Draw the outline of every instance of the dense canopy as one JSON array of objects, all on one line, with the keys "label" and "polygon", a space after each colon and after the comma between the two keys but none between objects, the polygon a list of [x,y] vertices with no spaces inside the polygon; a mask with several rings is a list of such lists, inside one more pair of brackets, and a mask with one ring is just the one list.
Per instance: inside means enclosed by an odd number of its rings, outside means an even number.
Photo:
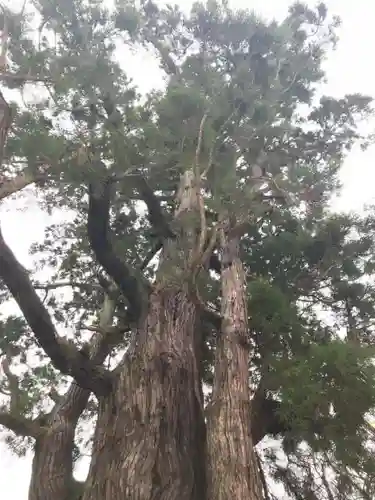
[{"label": "dense canopy", "polygon": [[[186,413],[186,421],[167,411],[166,422],[178,422],[173,439],[183,441],[184,461],[204,470],[205,450],[192,445],[208,440],[207,479],[195,472],[191,491],[160,485],[172,471],[156,465],[149,492],[125,497],[131,499],[229,499],[230,486],[199,496],[222,466],[213,458],[219,425],[210,412],[226,391],[235,399],[229,380],[232,338],[245,325],[238,341],[238,371],[246,365],[246,381],[251,393],[246,422],[251,446],[256,445],[256,468],[262,488],[250,499],[271,498],[279,482],[292,500],[370,499],[375,497],[374,434],[368,422],[375,405],[374,330],[375,214],[371,207],[364,215],[332,213],[328,202],[339,190],[339,169],[354,144],[368,145],[370,138],[361,134],[361,124],[373,113],[371,97],[355,94],[335,98],[320,94],[325,56],[335,44],[338,23],[322,3],[312,10],[300,2],[292,5],[285,20],[267,22],[248,10],[234,10],[225,2],[196,3],[188,15],[177,6],[119,0],[110,8],[95,0],[35,0],[20,12],[1,9],[2,57],[0,80],[8,103],[2,102],[2,155],[0,200],[33,183],[40,206],[51,214],[64,209],[67,218],[47,228],[44,241],[31,247],[36,263],[35,270],[24,270],[2,237],[0,241],[0,298],[3,304],[0,322],[1,392],[4,396],[0,419],[8,446],[21,456],[31,446],[35,453],[29,499],[50,499],[43,487],[58,500],[66,500],[67,488],[80,488],[77,497],[92,500],[108,498],[110,486],[93,486],[112,459],[109,425],[137,433],[136,391],[155,391],[158,365],[137,370],[143,359],[158,360],[171,391],[154,397],[170,398],[171,408],[179,408],[178,400],[194,407],[193,391],[204,391],[204,424],[194,420],[199,410]],[[142,96],[129,77],[125,50],[147,50],[159,61],[166,85]],[[111,408],[123,425],[109,418],[105,402],[109,392],[135,394],[126,411]],[[74,463],[91,452],[94,458],[86,485],[70,481]],[[146,453],[161,453],[155,461],[165,462],[161,443],[170,443],[161,425]],[[248,311],[230,334],[226,320],[242,311]],[[53,441],[50,432],[58,420],[67,431]],[[46,266],[52,271],[48,282],[38,281],[38,270]],[[169,352],[155,345],[168,330]],[[181,375],[166,355],[175,357],[189,374]],[[16,300],[21,312],[9,315],[9,300]],[[145,405],[138,413],[154,430]],[[167,317],[153,325],[151,312]],[[47,454],[50,479],[43,484]],[[30,99],[30,87],[38,88],[38,98]],[[191,319],[191,328],[173,338]],[[191,360],[187,353],[200,344]],[[181,484],[190,484],[190,471]],[[54,466],[59,479],[53,485]],[[174,387],[173,376],[182,378]],[[121,404],[115,395],[111,405]],[[146,315],[146,328],[139,326]]]}]

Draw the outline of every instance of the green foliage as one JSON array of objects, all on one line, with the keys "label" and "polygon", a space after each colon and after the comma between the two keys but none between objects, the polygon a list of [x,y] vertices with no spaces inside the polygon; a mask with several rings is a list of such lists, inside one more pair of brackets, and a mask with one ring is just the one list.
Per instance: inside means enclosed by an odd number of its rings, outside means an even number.
[{"label": "green foliage", "polygon": [[[291,429],[281,438],[290,466],[285,469],[267,454],[270,471],[293,498],[326,498],[330,487],[337,498],[371,498],[365,479],[374,478],[374,460],[366,444],[372,438],[365,424],[366,415],[375,408],[375,380],[372,363],[374,339],[374,210],[362,217],[328,213],[328,201],[339,189],[338,173],[345,156],[355,143],[367,145],[369,138],[361,135],[358,125],[372,113],[370,97],[354,94],[335,99],[329,96],[318,97],[318,89],[325,76],[321,66],[328,51],[336,42],[337,19],[330,18],[324,3],[311,10],[300,2],[293,5],[283,22],[266,22],[247,10],[234,11],[224,2],[196,3],[188,16],[177,7],[118,0],[112,10],[104,8],[101,1],[38,0],[33,20],[28,16],[10,15],[9,71],[18,77],[4,80],[8,88],[24,89],[23,75],[41,80],[39,102],[13,105],[14,119],[5,153],[4,172],[11,175],[48,164],[48,179],[37,189],[41,207],[50,212],[62,207],[71,218],[47,228],[44,242],[31,248],[39,266],[53,269],[49,288],[39,284],[40,293],[59,328],[81,346],[88,337],[86,325],[95,322],[104,297],[100,270],[93,260],[86,236],[87,181],[103,174],[94,170],[90,159],[100,157],[114,175],[136,170],[144,175],[171,219],[179,175],[194,164],[197,154],[199,129],[206,115],[199,159],[199,169],[208,171],[204,186],[206,208],[214,215],[206,220],[210,231],[219,212],[228,210],[242,226],[241,252],[246,272],[250,331],[255,351],[251,372],[255,382],[261,379],[271,397],[281,402],[280,414]],[[12,316],[0,322],[0,353],[13,357],[13,367],[23,366],[19,381],[23,413],[34,416],[45,410],[42,404],[52,386],[66,387],[37,346],[23,320]],[[111,210],[111,223],[117,252],[134,268],[138,270],[157,238],[139,205],[139,196],[126,178],[119,185]],[[131,49],[153,50],[165,75],[165,86],[141,97],[118,57],[125,44]],[[201,378],[210,384],[216,330],[204,323],[205,344]],[[200,282],[201,297],[212,306],[220,306],[220,292],[216,276]],[[313,461],[336,475],[324,492],[320,492]],[[115,324],[122,325],[127,304],[121,296],[116,305]],[[264,170],[266,189],[253,176],[254,165]],[[129,338],[125,335],[114,353],[123,352]],[[68,281],[68,293],[61,297],[58,286]],[[96,407],[92,404],[82,418],[92,418]],[[145,273],[151,281],[155,275],[151,265]],[[1,302],[9,300],[6,290],[0,290]],[[25,364],[32,357],[39,366]]]},{"label": "green foliage", "polygon": [[339,340],[333,340],[325,345],[310,345],[305,357],[295,356],[290,360],[282,359],[275,362],[275,368],[278,372],[278,381],[282,395],[282,408],[288,422],[295,419],[302,432],[308,430],[304,426],[312,426],[311,415],[319,414],[322,404],[327,413],[322,412],[321,416],[324,420],[324,437],[337,435],[327,443],[330,447],[339,441],[339,435],[343,439],[355,436],[365,414],[373,407],[375,394],[374,389],[374,368],[372,363],[373,349],[366,350]]}]

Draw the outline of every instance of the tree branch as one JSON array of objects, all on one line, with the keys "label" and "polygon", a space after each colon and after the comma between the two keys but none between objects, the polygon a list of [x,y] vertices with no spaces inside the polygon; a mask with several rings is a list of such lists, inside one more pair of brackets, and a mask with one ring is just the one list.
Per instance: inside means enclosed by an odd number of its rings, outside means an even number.
[{"label": "tree branch", "polygon": [[72,376],[81,387],[89,389],[99,395],[105,394],[110,390],[111,380],[108,372],[94,365],[83,352],[79,351],[72,345],[67,345],[57,334],[54,326],[47,310],[43,305],[32,285],[26,270],[18,261],[4,240],[0,229],[0,276],[16,301],[36,338],[45,352],[49,356],[54,367],[63,373]]},{"label": "tree branch", "polygon": [[64,399],[64,396],[60,395],[56,389],[57,388],[52,387],[48,395],[53,402],[57,404],[61,404]]},{"label": "tree branch", "polygon": [[278,414],[280,407],[280,402],[274,400],[270,398],[268,398],[259,391],[257,391],[252,401],[251,408],[252,408],[251,421],[250,425],[254,445],[258,444],[266,435],[271,435],[275,436],[291,430],[289,426],[282,420]]},{"label": "tree branch", "polygon": [[0,414],[0,426],[3,426],[15,433],[18,436],[28,436],[36,438],[42,431],[42,427],[37,423],[20,415],[15,415],[5,411],[1,411]]},{"label": "tree branch", "polygon": [[257,461],[258,465],[259,473],[263,488],[264,499],[266,500],[270,500],[270,497],[267,483],[265,475],[263,468],[261,459],[258,453],[255,451]]},{"label": "tree branch", "polygon": [[175,236],[169,225],[165,214],[161,206],[158,198],[143,176],[141,174],[136,173],[132,174],[126,175],[126,180],[132,184],[138,192],[139,195],[146,205],[148,210],[148,219],[154,231],[155,235],[163,239],[174,238]]},{"label": "tree branch", "polygon": [[74,288],[78,288],[91,291],[95,288],[100,288],[100,284],[90,283],[77,282],[65,281],[60,282],[44,283],[33,283],[34,290],[45,290],[43,291],[55,290],[61,288],[65,288],[69,287]]},{"label": "tree branch", "polygon": [[[99,315],[99,325],[100,331],[86,344],[85,349],[91,361],[96,365],[101,365],[114,346],[118,343],[121,338],[118,330],[116,331],[111,327],[112,323],[115,306],[115,300],[106,293],[104,299],[103,305]],[[61,418],[66,419],[71,423],[77,420],[86,406],[90,392],[77,386],[75,382],[72,382],[67,392],[63,395],[59,395],[55,389],[51,389],[49,396],[56,404],[52,412],[53,415],[59,414]]]},{"label": "tree branch", "polygon": [[20,399],[22,396],[22,392],[19,386],[19,381],[17,376],[11,372],[10,366],[11,358],[7,353],[1,363],[2,370],[7,380],[10,400],[9,410],[0,411],[0,425],[4,426],[19,436],[25,436],[36,437],[37,434],[41,432],[41,427],[33,421],[21,415],[22,408],[20,406]]},{"label": "tree branch", "polygon": [[[293,431],[293,427],[280,416],[279,412],[282,404],[278,401],[266,396],[263,389],[258,389],[251,403],[252,413],[250,426],[254,445],[258,444],[266,435],[271,435],[273,436],[282,435]],[[310,422],[312,432],[321,433],[324,431],[324,424],[317,419],[312,419]]]},{"label": "tree branch", "polygon": [[140,282],[134,275],[130,267],[117,256],[109,239],[109,222],[110,196],[113,179],[107,178],[107,179],[90,183],[89,188],[88,233],[90,244],[99,263],[113,280],[120,289],[128,301],[130,306],[130,310],[134,321],[138,321],[143,311],[143,291]]}]

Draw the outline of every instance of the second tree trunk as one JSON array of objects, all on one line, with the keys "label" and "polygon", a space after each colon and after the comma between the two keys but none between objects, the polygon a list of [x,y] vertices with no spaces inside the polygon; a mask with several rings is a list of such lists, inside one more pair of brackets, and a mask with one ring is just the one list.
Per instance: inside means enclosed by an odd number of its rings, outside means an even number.
[{"label": "second tree trunk", "polygon": [[208,500],[259,500],[263,498],[263,491],[259,473],[258,462],[252,441],[250,424],[251,420],[249,374],[249,343],[247,309],[243,267],[239,257],[239,240],[229,238],[224,230],[220,233],[222,261],[221,279],[222,295],[222,329],[218,337],[215,361],[215,368],[212,399],[207,412],[208,494]]}]

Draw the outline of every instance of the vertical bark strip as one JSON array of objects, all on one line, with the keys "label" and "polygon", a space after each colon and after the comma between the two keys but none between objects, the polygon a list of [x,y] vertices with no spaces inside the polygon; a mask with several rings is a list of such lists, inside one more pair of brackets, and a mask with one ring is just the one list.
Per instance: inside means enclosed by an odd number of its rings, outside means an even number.
[{"label": "vertical bark strip", "polygon": [[[32,467],[32,475],[29,490],[29,500],[76,500],[76,484],[73,478],[73,465],[72,456],[76,426],[79,418],[86,406],[91,392],[80,387],[73,381],[67,392],[55,406],[43,423],[45,431],[36,438],[34,449],[34,455]],[[108,335],[101,333],[96,338],[91,349],[90,357],[99,364],[103,362],[108,353],[110,346]],[[110,326],[112,322],[114,309],[114,301],[106,295],[100,317],[100,327],[104,330]]]},{"label": "vertical bark strip", "polygon": [[221,277],[222,295],[222,330],[219,336],[216,351],[215,368],[212,399],[207,414],[207,434],[208,500],[258,500],[263,498],[262,484],[260,479],[257,460],[252,440],[250,424],[251,418],[248,363],[249,365],[249,355],[247,314],[245,288],[243,267],[238,254],[238,240],[229,238],[223,229],[221,233],[222,267]]},{"label": "vertical bark strip", "polygon": [[181,229],[177,238],[168,242],[165,246],[158,277],[149,301],[148,311],[139,328],[134,346],[117,369],[114,389],[110,396],[101,398],[91,465],[83,499],[88,500],[157,500],[201,500],[205,498],[204,457],[205,438],[200,383],[195,353],[196,311],[185,286],[187,265],[192,234],[184,229],[184,218],[196,210],[197,198],[192,175],[188,172],[183,176],[176,219]]}]

